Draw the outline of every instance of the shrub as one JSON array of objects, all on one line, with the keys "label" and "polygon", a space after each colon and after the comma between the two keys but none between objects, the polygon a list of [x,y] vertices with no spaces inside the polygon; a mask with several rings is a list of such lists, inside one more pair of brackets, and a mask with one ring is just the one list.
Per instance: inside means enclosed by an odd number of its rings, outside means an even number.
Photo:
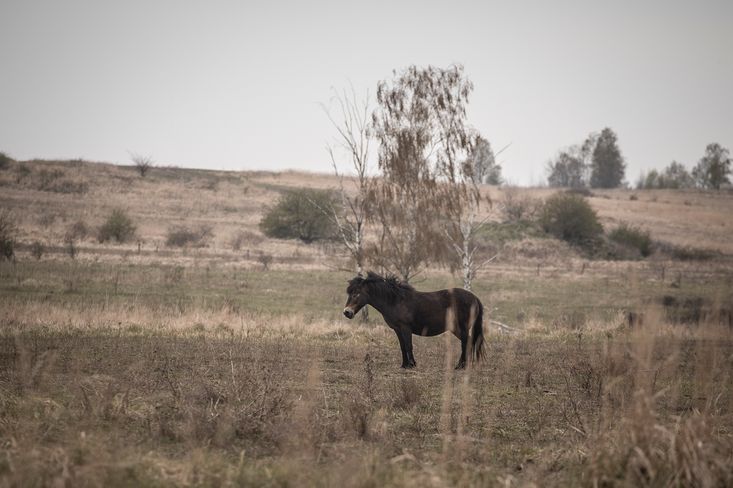
[{"label": "shrub", "polygon": [[138,155],[140,154],[131,153],[131,158],[135,166],[141,177],[145,177],[149,170],[154,167],[155,163],[152,157],[148,156]]},{"label": "shrub", "polygon": [[31,254],[36,260],[40,260],[44,253],[45,249],[44,245],[39,241],[36,240],[31,244],[30,249]]},{"label": "shrub", "polygon": [[616,243],[638,250],[642,257],[646,257],[650,255],[652,251],[652,241],[649,232],[625,223],[623,223],[609,233],[609,238]]},{"label": "shrub", "polygon": [[167,234],[166,241],[166,245],[170,247],[182,247],[186,246],[199,247],[205,247],[210,239],[213,235],[211,226],[206,225],[202,225],[195,229],[184,226],[178,226],[169,228]]},{"label": "shrub", "polygon": [[66,233],[65,238],[77,239],[82,240],[86,238],[89,234],[89,229],[87,225],[82,219],[78,220],[68,228]]},{"label": "shrub", "polygon": [[75,259],[78,253],[78,248],[77,248],[75,239],[72,235],[67,235],[64,240],[64,249],[71,259]]},{"label": "shrub", "polygon": [[597,242],[603,230],[596,213],[582,196],[571,193],[557,193],[548,198],[543,208],[540,221],[544,230],[558,238],[575,245],[592,249]]},{"label": "shrub", "polygon": [[51,191],[51,188],[55,185],[57,181],[65,176],[64,170],[56,169],[52,169],[42,168],[37,174],[37,180],[36,185],[38,190],[45,191]]},{"label": "shrub", "polygon": [[532,220],[540,210],[542,205],[541,201],[526,194],[522,195],[514,188],[507,188],[504,193],[504,204],[503,211],[506,221],[511,222],[518,222],[524,220]]},{"label": "shrub", "polygon": [[659,242],[659,241],[654,244],[658,251],[670,256],[673,259],[683,261],[706,261],[715,259],[720,257],[723,255],[718,251],[701,248],[697,248],[690,246],[680,246],[664,242]]},{"label": "shrub", "polygon": [[240,251],[244,244],[256,245],[261,243],[264,239],[262,235],[250,231],[244,230],[240,230],[233,236],[231,242],[231,246],[234,251]]},{"label": "shrub", "polygon": [[326,212],[332,208],[333,202],[329,192],[310,189],[299,189],[282,194],[275,206],[267,210],[260,222],[259,226],[263,233],[269,237],[291,239],[299,239],[306,243],[334,238],[336,234],[335,225],[329,217]]},{"label": "shrub", "polygon": [[13,159],[9,157],[6,153],[2,152],[0,152],[0,169],[4,169],[8,168],[13,161]]},{"label": "shrub", "polygon": [[26,164],[20,163],[16,169],[16,183],[21,183],[23,180],[31,175],[32,171]]},{"label": "shrub", "polygon": [[134,236],[136,228],[132,221],[123,209],[114,209],[103,225],[99,228],[98,239],[100,243],[106,242],[110,240],[114,240],[119,243],[123,243],[129,240]]},{"label": "shrub", "polygon": [[17,230],[14,218],[10,212],[0,208],[0,260],[10,260],[14,258],[15,254],[15,249]]}]

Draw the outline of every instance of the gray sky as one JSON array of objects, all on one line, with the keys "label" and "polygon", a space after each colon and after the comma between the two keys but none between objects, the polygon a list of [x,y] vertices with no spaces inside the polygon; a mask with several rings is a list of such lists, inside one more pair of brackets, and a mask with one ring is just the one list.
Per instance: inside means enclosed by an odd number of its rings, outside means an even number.
[{"label": "gray sky", "polygon": [[161,164],[220,169],[300,169],[330,171],[330,164],[324,147],[334,134],[318,102],[328,102],[332,87],[374,91],[377,82],[409,64],[444,66],[460,62],[475,86],[469,109],[469,120],[496,148],[513,143],[501,156],[505,176],[511,183],[528,184],[543,182],[545,162],[565,146],[581,142],[588,133],[608,126],[615,130],[628,165],[626,178],[633,182],[642,170],[663,167],[675,159],[691,167],[702,155],[709,141],[733,148],[733,1],[495,2],[485,1],[348,2],[344,0],[314,2],[33,0],[0,0],[0,149],[17,158],[77,158],[129,163],[128,150],[151,156]]}]

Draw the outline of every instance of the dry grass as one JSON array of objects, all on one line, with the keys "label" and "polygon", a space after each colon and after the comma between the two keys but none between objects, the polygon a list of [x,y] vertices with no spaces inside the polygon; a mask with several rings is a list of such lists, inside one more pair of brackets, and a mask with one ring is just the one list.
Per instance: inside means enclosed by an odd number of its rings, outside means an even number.
[{"label": "dry grass", "polygon": [[387,328],[316,320],[305,323],[302,316],[241,315],[231,310],[190,310],[178,313],[142,306],[95,307],[18,302],[3,306],[0,342],[1,482],[7,485],[142,486],[234,486],[245,484],[284,486],[483,486],[488,485],[729,486],[733,459],[733,333],[710,324],[693,329],[650,319],[644,329],[624,330],[617,321],[587,323],[577,328],[538,324],[514,335],[490,335],[487,361],[463,373],[451,370],[458,344],[449,338],[416,338],[419,369],[402,372],[393,335]]},{"label": "dry grass", "polygon": [[[671,297],[669,302],[723,307],[733,295],[730,260],[722,256],[705,262],[678,262],[656,259],[634,262],[589,262],[560,242],[536,238],[510,242],[473,285],[490,316],[518,328],[511,334],[488,333],[486,361],[464,372],[452,371],[459,345],[453,337],[414,338],[418,369],[401,371],[397,340],[375,311],[369,323],[347,322],[340,314],[348,272],[333,270],[342,264],[328,249],[263,238],[256,228],[263,206],[275,200],[279,189],[300,186],[327,188],[337,185],[329,176],[298,173],[236,173],[155,168],[142,180],[132,167],[70,163],[34,162],[32,172],[62,170],[64,179],[88,184],[86,194],[66,194],[17,183],[15,162],[0,173],[0,204],[13,210],[20,228],[19,261],[0,264],[0,486],[730,486],[733,482],[733,332],[713,322],[685,325],[670,323],[675,314],[661,308],[660,297]],[[731,253],[727,220],[733,201],[729,194],[659,191],[635,192],[595,192],[590,201],[607,226],[622,221],[649,229],[653,238]],[[101,246],[92,236],[111,208],[125,208],[135,222],[140,243]],[[166,249],[166,228],[211,226],[213,238],[206,249]],[[430,270],[414,283],[420,289],[438,289],[457,284],[445,270]],[[74,233],[79,254],[74,261],[64,254],[63,240],[73,226],[87,231]],[[645,314],[642,327],[625,325],[627,309]],[[29,255],[32,241],[43,242],[45,250],[39,261]],[[516,196],[544,197],[552,190],[519,190]],[[273,256],[268,271],[263,270],[262,256]],[[490,188],[497,202],[502,190]]]}]

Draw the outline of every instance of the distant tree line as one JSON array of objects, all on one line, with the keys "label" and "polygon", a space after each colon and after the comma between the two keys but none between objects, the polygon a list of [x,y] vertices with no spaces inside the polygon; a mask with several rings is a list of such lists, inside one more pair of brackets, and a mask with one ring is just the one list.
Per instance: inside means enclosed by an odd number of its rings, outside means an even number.
[{"label": "distant tree line", "polygon": [[[609,128],[604,128],[600,134],[591,133],[582,144],[574,145],[559,152],[557,156],[547,163],[547,180],[550,187],[580,188],[615,188],[624,185],[626,164],[619,148],[616,134]],[[717,143],[711,143],[706,148],[705,154],[690,172],[683,164],[676,161],[671,162],[667,167],[659,171],[655,169],[643,174],[636,183],[638,189],[674,189],[687,188],[720,189],[721,185],[730,184],[731,164],[728,150]]]},{"label": "distant tree line", "polygon": [[730,184],[731,163],[729,150],[716,143],[712,143],[707,145],[704,155],[689,173],[684,165],[675,161],[661,171],[653,170],[641,176],[635,185],[640,189],[663,189],[698,188],[719,190],[724,184]]},{"label": "distant tree line", "polygon": [[550,161],[547,166],[548,184],[552,187],[585,188],[615,188],[620,186],[624,183],[626,164],[618,145],[618,137],[611,128],[604,128],[599,134],[591,133],[582,144],[572,146],[560,152],[555,159]]}]

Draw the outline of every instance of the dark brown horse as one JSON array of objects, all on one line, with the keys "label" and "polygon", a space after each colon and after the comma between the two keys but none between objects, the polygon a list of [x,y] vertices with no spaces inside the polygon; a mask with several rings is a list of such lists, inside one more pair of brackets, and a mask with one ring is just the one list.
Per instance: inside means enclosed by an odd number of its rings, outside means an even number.
[{"label": "dark brown horse", "polygon": [[391,276],[386,278],[370,271],[366,277],[358,276],[349,281],[347,290],[348,298],[343,314],[351,320],[363,306],[370,305],[381,313],[388,326],[394,330],[398,338],[402,354],[402,368],[411,368],[416,366],[412,345],[412,334],[423,336],[434,336],[450,330],[461,342],[461,357],[455,369],[461,369],[466,366],[467,354],[469,358],[478,360],[482,357],[484,340],[482,324],[483,306],[479,299],[469,291],[457,288],[430,292],[421,292]]}]

